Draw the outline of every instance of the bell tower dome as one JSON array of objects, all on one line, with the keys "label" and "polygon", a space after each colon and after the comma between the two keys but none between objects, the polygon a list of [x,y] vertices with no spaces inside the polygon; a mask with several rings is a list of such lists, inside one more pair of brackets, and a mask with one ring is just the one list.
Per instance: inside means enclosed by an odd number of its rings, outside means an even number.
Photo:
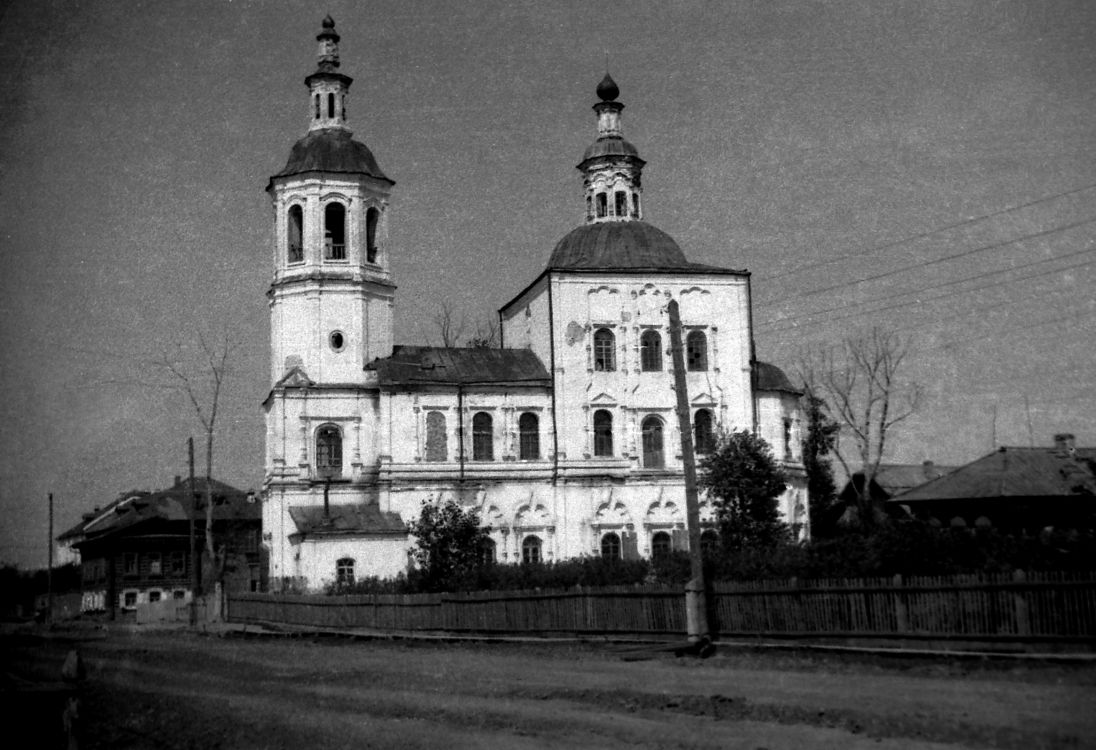
[{"label": "bell tower dome", "polygon": [[634,146],[622,137],[621,114],[625,104],[617,101],[620,91],[614,80],[607,72],[595,90],[599,100],[593,107],[597,116],[598,138],[585,151],[583,159],[577,167],[583,173],[585,193],[587,223],[639,220],[643,217],[640,200],[642,170],[645,163]]},{"label": "bell tower dome", "polygon": [[394,184],[381,170],[370,148],[353,137],[348,125],[348,98],[352,79],[340,71],[339,39],[333,18],[324,18],[318,40],[317,69],[307,77],[309,124],[306,134],[292,148],[286,167],[270,178],[267,188],[274,214],[273,280],[268,294],[271,312],[271,385],[275,385],[296,367],[317,384],[355,384],[364,381],[363,365],[375,358],[389,355],[392,347],[392,310],[395,289],[390,276],[390,249],[388,243],[388,213],[390,192]]}]

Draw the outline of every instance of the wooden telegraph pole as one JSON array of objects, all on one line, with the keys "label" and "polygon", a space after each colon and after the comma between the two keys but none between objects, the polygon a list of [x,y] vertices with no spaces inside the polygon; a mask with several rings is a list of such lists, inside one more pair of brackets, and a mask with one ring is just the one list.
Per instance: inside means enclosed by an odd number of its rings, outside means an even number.
[{"label": "wooden telegraph pole", "polygon": [[670,334],[678,419],[685,479],[686,510],[692,579],[686,585],[686,607],[688,640],[703,651],[710,645],[708,626],[703,562],[700,545],[699,507],[694,447],[686,381],[679,309],[677,300],[671,300],[668,305],[670,324]]},{"label": "wooden telegraph pole", "polygon": [[48,601],[47,608],[47,622],[52,624],[54,611],[53,602],[53,585],[52,581],[53,563],[53,518],[54,514],[53,505],[53,494],[49,492],[48,497],[49,514],[48,531],[48,559],[47,582]]},{"label": "wooden telegraph pole", "polygon": [[195,554],[195,516],[197,512],[194,471],[194,443],[192,437],[188,437],[188,448],[189,482],[188,486],[189,498],[189,551],[187,557],[191,567],[191,589],[190,622],[192,626],[196,624],[196,609],[200,586],[199,569],[199,562]]}]

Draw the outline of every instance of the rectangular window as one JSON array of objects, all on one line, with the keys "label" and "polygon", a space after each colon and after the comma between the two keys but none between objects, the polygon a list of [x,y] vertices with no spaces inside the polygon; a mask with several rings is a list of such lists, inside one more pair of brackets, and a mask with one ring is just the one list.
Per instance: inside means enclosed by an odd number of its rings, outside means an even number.
[{"label": "rectangular window", "polygon": [[162,592],[158,590],[150,590],[148,593],[148,599],[150,603],[160,602],[162,596]]},{"label": "rectangular window", "polygon": [[169,570],[172,575],[179,576],[185,574],[185,553],[181,551],[174,551],[169,554],[168,561]]},{"label": "rectangular window", "polygon": [[605,193],[599,193],[595,196],[596,206],[596,214],[598,218],[606,217],[607,213],[607,197]]},{"label": "rectangular window", "polygon": [[162,558],[159,552],[148,553],[149,576],[162,576]]},{"label": "rectangular window", "polygon": [[185,599],[185,594],[186,594],[185,590],[179,589],[173,590],[173,600],[181,600]]},{"label": "rectangular window", "polygon": [[134,552],[128,552],[123,554],[123,575],[125,576],[134,577],[138,575],[138,554]]},{"label": "rectangular window", "polygon": [[123,608],[131,609],[135,607],[137,603],[137,591],[127,591],[123,593]]},{"label": "rectangular window", "polygon": [[627,194],[623,192],[616,192],[614,196],[615,207],[615,214],[618,216],[627,216]]}]

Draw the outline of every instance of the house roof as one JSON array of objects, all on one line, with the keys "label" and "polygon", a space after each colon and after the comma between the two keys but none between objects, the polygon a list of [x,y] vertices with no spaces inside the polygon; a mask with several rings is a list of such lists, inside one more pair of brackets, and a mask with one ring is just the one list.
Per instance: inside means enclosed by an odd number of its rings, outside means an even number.
[{"label": "house roof", "polygon": [[531,350],[496,348],[451,348],[396,345],[390,357],[376,359],[367,365],[365,369],[376,370],[380,386],[411,385],[500,384],[516,384],[549,387],[550,381],[549,374],[537,356]]},{"label": "house roof", "polygon": [[[202,503],[206,490],[206,479],[197,478],[191,491],[189,480],[182,480],[169,488],[153,492],[143,491],[125,493],[117,499],[98,511],[86,514],[81,522],[58,537],[59,541],[74,540],[74,546],[120,532],[150,520],[189,521],[189,499],[192,494],[199,494],[199,508],[204,507]],[[261,504],[247,501],[248,494],[212,478],[210,484],[214,500],[213,521],[234,520],[260,520],[262,515]],[[204,520],[204,512],[199,512],[199,520]]]},{"label": "house roof", "polygon": [[[917,464],[880,464],[872,483],[872,496],[880,499],[887,499],[954,471],[956,467],[938,465],[930,461]],[[839,494],[839,498],[846,502],[850,502],[857,496],[854,487],[861,487],[863,483],[863,472],[855,472]]]},{"label": "house roof", "polygon": [[1081,448],[1071,452],[1055,448],[1002,447],[997,451],[892,498],[893,503],[911,503],[940,500],[1021,497],[1056,497],[1086,495],[1096,496],[1096,448]]},{"label": "house roof", "polygon": [[757,361],[755,365],[757,373],[757,390],[762,391],[780,391],[802,396],[802,391],[794,386],[781,368],[769,363]]},{"label": "house roof", "polygon": [[289,510],[291,519],[297,527],[298,533],[290,537],[298,540],[304,536],[359,535],[365,534],[378,535],[405,535],[409,529],[397,513],[380,510],[375,504],[331,504],[326,518],[323,506],[291,506]]}]

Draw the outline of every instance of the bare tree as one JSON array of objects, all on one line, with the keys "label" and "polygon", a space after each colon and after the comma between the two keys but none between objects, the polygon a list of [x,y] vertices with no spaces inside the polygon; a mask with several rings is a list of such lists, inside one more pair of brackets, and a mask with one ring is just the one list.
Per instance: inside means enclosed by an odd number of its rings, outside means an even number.
[{"label": "bare tree", "polygon": [[185,394],[193,407],[205,434],[205,487],[204,492],[205,514],[205,546],[213,581],[219,580],[225,563],[224,548],[216,551],[213,530],[213,514],[214,504],[212,482],[214,439],[219,406],[227,370],[227,363],[230,344],[227,332],[220,348],[212,347],[200,332],[198,338],[203,353],[202,372],[200,376],[190,374],[180,361],[165,354],[158,363],[173,378],[175,387]]},{"label": "bare tree", "polygon": [[433,319],[436,330],[441,340],[441,347],[449,348],[457,346],[466,326],[466,321],[463,315],[457,316],[451,304],[447,301],[443,301]]},{"label": "bare tree", "polygon": [[[834,452],[857,494],[858,523],[871,524],[881,519],[882,508],[875,507],[871,489],[894,426],[916,412],[922,399],[922,387],[902,378],[904,364],[909,354],[911,341],[894,333],[873,328],[866,333],[849,337],[837,345],[816,347],[809,350],[800,365],[800,375],[808,397],[822,398],[827,415],[841,425]],[[863,478],[859,487],[853,477],[858,471]],[[842,442],[841,435],[847,435],[852,439]]]},{"label": "bare tree", "polygon": [[497,348],[499,345],[499,328],[496,320],[489,318],[484,323],[478,324],[472,336],[467,340],[466,345],[473,348]]}]

